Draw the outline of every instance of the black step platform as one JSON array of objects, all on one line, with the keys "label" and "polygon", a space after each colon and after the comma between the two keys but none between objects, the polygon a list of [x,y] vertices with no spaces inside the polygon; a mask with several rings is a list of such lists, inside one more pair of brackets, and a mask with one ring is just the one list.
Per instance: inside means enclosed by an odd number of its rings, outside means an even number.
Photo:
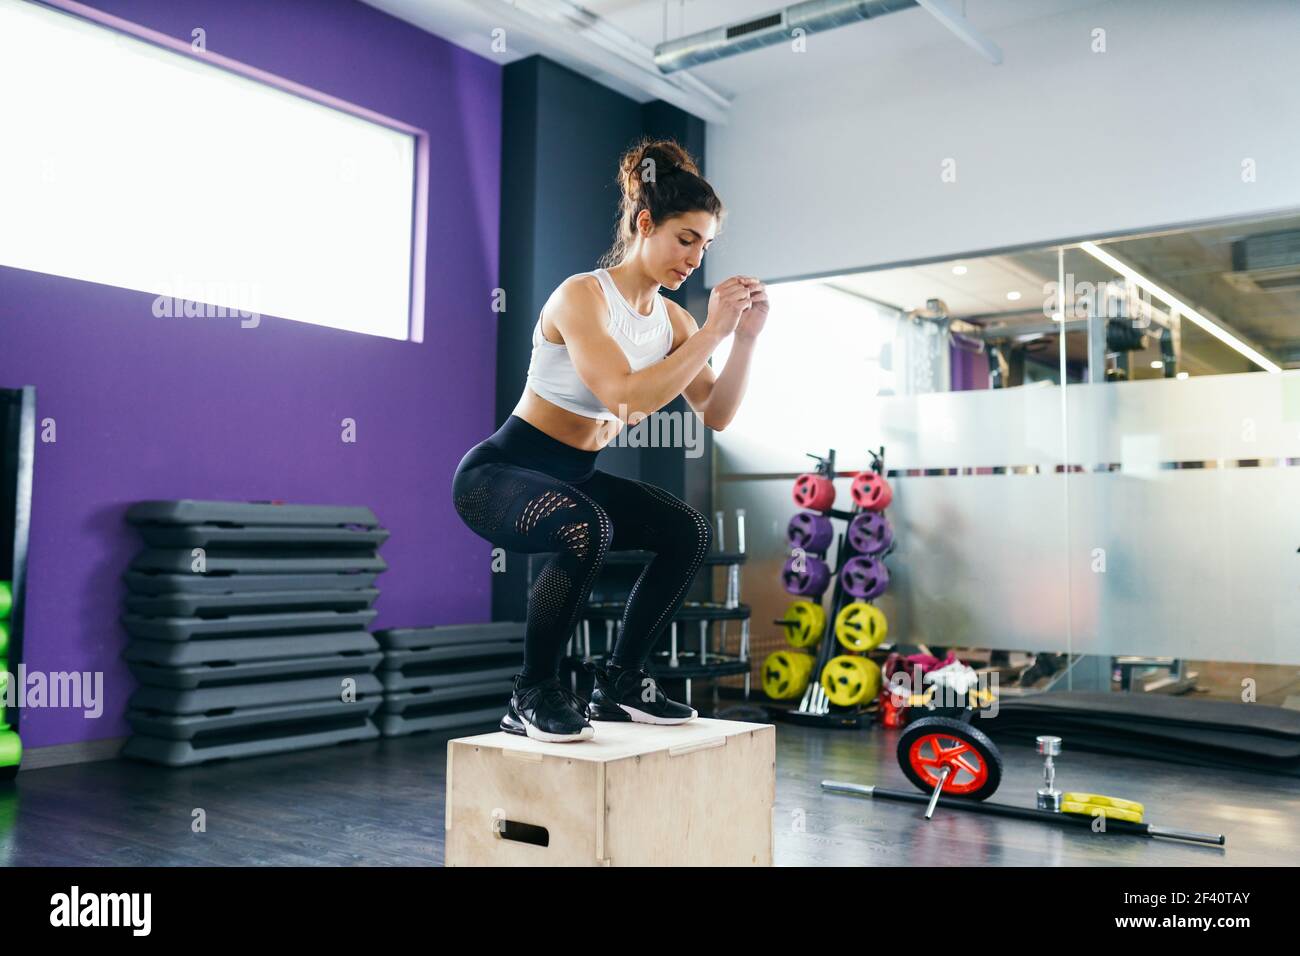
[{"label": "black step platform", "polygon": [[318,714],[308,717],[231,727],[209,732],[197,731],[191,739],[169,739],[138,733],[128,739],[121,756],[175,767],[190,766],[221,759],[245,758],[329,746],[335,744],[379,738],[380,731],[370,718],[369,708],[377,706],[378,700],[365,704],[360,703],[331,705],[329,709],[338,716],[324,718]]},{"label": "black step platform", "polygon": [[127,571],[123,577],[131,593],[139,595],[194,594],[241,594],[250,592],[273,591],[360,590],[372,588],[378,576],[375,572],[303,574],[210,574]]},{"label": "black step platform", "polygon": [[354,630],[367,628],[379,613],[374,609],[357,611],[317,611],[283,614],[254,614],[217,618],[179,617],[158,618],[129,614],[123,615],[121,620],[128,633],[134,638],[156,641],[190,641],[216,639],[246,635],[284,635],[300,633]]},{"label": "black step platform", "polygon": [[201,715],[252,707],[266,707],[310,701],[343,700],[345,681],[350,681],[357,702],[382,694],[382,685],[372,673],[358,673],[349,675],[320,677],[285,681],[274,681],[187,689],[141,686],[131,696],[128,707],[142,713],[160,715]]},{"label": "black step platform", "polygon": [[516,639],[522,640],[525,632],[525,622],[492,622],[478,624],[444,625],[421,628],[396,628],[376,631],[375,636],[381,647],[390,650],[430,648],[456,644],[463,644]]},{"label": "black step platform", "polygon": [[259,525],[323,527],[338,526],[378,527],[379,521],[368,507],[288,504],[265,502],[230,502],[181,499],[177,500],[137,502],[128,509],[126,516],[128,522],[138,526],[223,524],[234,526],[255,526]]},{"label": "black step platform", "polygon": [[374,672],[382,662],[382,652],[376,650],[368,653],[344,653],[303,656],[237,663],[228,662],[182,666],[165,666],[137,660],[128,662],[130,671],[140,684],[151,686],[190,689],[268,680],[288,680],[324,676]]},{"label": "black step platform", "polygon": [[210,715],[162,715],[156,712],[128,709],[127,718],[133,730],[140,734],[168,740],[201,741],[210,739],[217,734],[240,730],[256,730],[261,736],[274,725],[283,726],[291,722],[317,722],[326,724],[338,718],[354,718],[359,714],[372,719],[381,703],[378,697],[354,702],[335,700],[316,700],[247,708]]},{"label": "black step platform", "polygon": [[418,669],[435,670],[442,666],[453,666],[469,660],[480,659],[504,659],[519,662],[523,656],[523,638],[452,644],[444,646],[405,650],[387,650],[380,670],[395,670],[410,672]]},{"label": "black step platform", "polygon": [[262,612],[369,610],[379,595],[379,590],[372,588],[345,590],[247,591],[240,593],[174,593],[159,595],[128,595],[125,602],[126,610],[142,617],[219,617],[254,614]]},{"label": "black step platform", "polygon": [[518,673],[522,665],[522,652],[517,656],[478,657],[451,662],[438,662],[432,665],[416,666],[408,665],[404,670],[390,669],[380,669],[376,675],[387,692],[406,691],[425,691],[471,684],[510,680]]},{"label": "black step platform", "polygon": [[[371,552],[322,552],[285,549],[265,549],[249,550],[216,549],[205,551],[204,564],[207,574],[305,574],[356,572],[381,572],[387,570],[387,564],[380,556]],[[146,548],[136,556],[131,565],[131,570],[192,574],[195,558],[191,549]]]},{"label": "black step platform", "polygon": [[372,652],[379,648],[371,634],[363,630],[344,631],[268,636],[256,633],[227,638],[186,641],[155,641],[138,639],[130,641],[122,657],[130,663],[144,663],[167,667],[187,667],[201,665],[235,664],[311,657],[348,652]]},{"label": "black step platform", "polygon": [[508,679],[484,683],[464,684],[453,687],[425,692],[387,692],[375,720],[384,736],[397,736],[424,731],[430,731],[497,722],[507,709],[514,682]]},{"label": "black step platform", "polygon": [[232,528],[214,525],[168,526],[141,525],[138,529],[145,543],[151,547],[164,548],[244,549],[261,548],[297,549],[326,553],[334,551],[374,549],[387,540],[389,532],[383,529],[369,530],[351,530],[343,528],[294,528],[264,527]]}]

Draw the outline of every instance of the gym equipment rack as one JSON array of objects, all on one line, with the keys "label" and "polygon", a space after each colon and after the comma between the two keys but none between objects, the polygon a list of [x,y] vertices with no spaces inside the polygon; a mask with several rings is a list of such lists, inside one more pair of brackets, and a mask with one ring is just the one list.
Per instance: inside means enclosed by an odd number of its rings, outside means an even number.
[{"label": "gym equipment rack", "polygon": [[[833,582],[831,606],[817,651],[808,684],[797,708],[780,707],[770,703],[765,706],[771,718],[801,725],[858,729],[875,721],[875,699],[868,701],[866,706],[842,707],[830,703],[821,684],[821,674],[837,651],[837,640],[834,633],[835,623],[842,608],[848,603],[856,599],[846,595],[840,573],[848,560],[858,554],[848,542],[846,532],[842,530],[836,535],[836,563],[832,572]],[[826,457],[808,454],[817,461],[816,473],[832,480],[836,477],[835,466],[836,451],[831,449]],[[851,510],[828,508],[816,509],[822,514],[848,522],[866,510],[855,504]],[[881,476],[885,476],[884,447],[868,451],[872,460],[871,469]],[[893,549],[893,544],[878,556],[882,561]]]}]

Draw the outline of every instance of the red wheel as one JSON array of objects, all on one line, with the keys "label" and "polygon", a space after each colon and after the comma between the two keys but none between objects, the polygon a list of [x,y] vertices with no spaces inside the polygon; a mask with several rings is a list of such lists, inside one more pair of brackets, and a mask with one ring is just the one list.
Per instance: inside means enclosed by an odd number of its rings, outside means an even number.
[{"label": "red wheel", "polygon": [[1002,761],[996,746],[983,732],[961,720],[944,717],[928,717],[910,723],[900,736],[897,751],[900,768],[912,783],[925,793],[933,792],[945,767],[951,769],[942,787],[942,794],[980,800],[990,797],[999,786],[1002,773]]},{"label": "red wheel", "polygon": [[797,478],[793,490],[794,503],[803,509],[815,511],[825,511],[833,505],[835,497],[835,490],[831,480],[821,475],[806,472]]},{"label": "red wheel", "polygon": [[884,511],[892,501],[892,488],[884,477],[876,472],[868,470],[860,472],[854,477],[850,491],[853,501],[861,507],[871,511]]}]

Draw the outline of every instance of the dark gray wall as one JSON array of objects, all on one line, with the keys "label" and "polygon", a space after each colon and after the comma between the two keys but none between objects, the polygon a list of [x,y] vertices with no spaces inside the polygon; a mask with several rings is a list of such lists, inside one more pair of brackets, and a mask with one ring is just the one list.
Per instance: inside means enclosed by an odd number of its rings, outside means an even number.
[{"label": "dark gray wall", "polygon": [[[682,143],[703,166],[705,123],[664,102],[640,104],[542,57],[536,56],[506,66],[503,77],[501,248],[501,283],[508,304],[498,321],[496,400],[496,424],[507,419],[522,393],[531,351],[531,334],[541,308],[557,286],[571,274],[591,270],[614,240],[620,191],[616,178],[618,157],[641,135],[670,136]],[[712,439],[706,432],[704,455],[689,460],[680,449],[612,447],[601,452],[599,467],[607,472],[652,483],[711,514]],[[493,575],[493,618],[519,620],[525,616],[525,560],[510,560],[506,572]],[[708,293],[700,269],[671,297],[703,322],[707,312]],[[689,406],[679,397],[666,410],[684,410]]]}]

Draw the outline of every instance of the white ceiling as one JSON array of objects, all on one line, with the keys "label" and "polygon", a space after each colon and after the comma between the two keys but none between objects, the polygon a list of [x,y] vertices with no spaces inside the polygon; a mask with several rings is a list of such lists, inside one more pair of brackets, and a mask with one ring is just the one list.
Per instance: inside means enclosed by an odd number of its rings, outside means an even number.
[{"label": "white ceiling", "polygon": [[[924,308],[929,298],[943,299],[951,317],[969,319],[1006,313],[1035,312],[1041,317],[1046,285],[1056,280],[1056,253],[1048,251],[967,259],[847,275],[826,281],[835,286],[900,309]],[[1012,292],[1019,293],[1019,299],[1013,300],[1007,297]],[[959,275],[953,271],[958,266],[966,271]]]},{"label": "white ceiling", "polygon": [[[1285,367],[1300,367],[1300,291],[1289,289],[1266,291],[1245,289],[1225,278],[1233,274],[1232,244],[1247,236],[1284,231],[1300,231],[1300,216],[1274,216],[1219,225],[1138,235],[1103,242],[1104,247],[1157,284],[1230,328]],[[1000,322],[1041,326],[1048,313],[1043,308],[1059,272],[1056,250],[1046,249],[848,274],[819,281],[898,309],[924,308],[929,298],[943,299],[950,317],[979,323]],[[1244,360],[1185,319],[1182,325],[1182,365],[1195,374],[1238,370]],[[1064,269],[1076,282],[1099,282],[1115,279],[1115,271],[1072,246],[1066,250]],[[1143,360],[1159,358],[1157,341],[1153,336]],[[1006,296],[1014,290],[1022,295],[1015,302]]]},{"label": "white ceiling", "polygon": [[[610,55],[569,28],[536,17],[515,7],[514,0],[364,0],[367,4],[413,24],[481,56],[504,63],[540,53],[640,102],[664,97],[664,90],[613,67]],[[925,10],[913,8],[807,37],[807,52],[794,56],[784,44],[752,51],[683,71],[728,98],[775,84],[797,82],[812,73],[831,75],[856,63],[901,58],[930,47],[949,48],[952,56],[979,58]],[[649,49],[667,39],[744,20],[791,5],[777,0],[586,0],[581,5]],[[958,10],[964,7],[971,26],[996,43],[999,28],[1100,4],[1098,0],[948,0]],[[726,121],[697,97],[684,96],[676,105],[715,121]],[[492,31],[500,26],[507,30],[507,50],[501,53],[491,50]]]}]

